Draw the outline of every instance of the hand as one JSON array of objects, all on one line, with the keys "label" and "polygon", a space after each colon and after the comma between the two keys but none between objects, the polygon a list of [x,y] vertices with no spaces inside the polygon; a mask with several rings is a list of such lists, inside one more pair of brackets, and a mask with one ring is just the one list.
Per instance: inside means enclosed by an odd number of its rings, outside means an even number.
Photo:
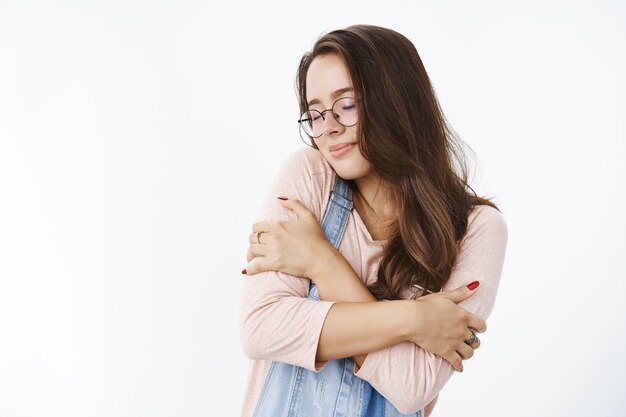
[{"label": "hand", "polygon": [[[329,255],[328,247],[332,247],[327,240],[316,216],[298,200],[279,200],[283,206],[295,213],[297,220],[264,222],[256,223],[252,227],[253,232],[249,237],[249,249],[247,255],[248,264],[245,269],[247,274],[254,274],[260,272],[273,270],[296,276],[311,278],[315,267],[324,261],[321,258]],[[257,232],[262,232],[258,240]]]},{"label": "hand", "polygon": [[416,324],[412,331],[411,341],[428,351],[443,357],[458,371],[463,371],[462,360],[472,358],[475,349],[481,346],[478,337],[471,346],[464,342],[471,337],[472,331],[482,333],[486,331],[486,324],[484,320],[458,306],[458,303],[470,297],[477,289],[471,290],[465,285],[455,290],[430,294],[419,298],[414,302],[416,315],[411,318]]}]

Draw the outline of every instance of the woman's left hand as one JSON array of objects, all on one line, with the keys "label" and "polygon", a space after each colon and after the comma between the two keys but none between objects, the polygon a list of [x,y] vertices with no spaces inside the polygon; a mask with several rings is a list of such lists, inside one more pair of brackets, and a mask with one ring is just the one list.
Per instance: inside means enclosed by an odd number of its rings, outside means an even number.
[{"label": "woman's left hand", "polygon": [[266,271],[278,271],[295,276],[311,278],[315,267],[323,262],[321,258],[329,254],[328,247],[333,248],[325,237],[324,232],[315,215],[298,200],[279,200],[282,205],[296,214],[298,220],[261,222],[253,224],[253,232],[249,237],[249,249],[247,255],[248,266],[244,269],[248,275]]}]

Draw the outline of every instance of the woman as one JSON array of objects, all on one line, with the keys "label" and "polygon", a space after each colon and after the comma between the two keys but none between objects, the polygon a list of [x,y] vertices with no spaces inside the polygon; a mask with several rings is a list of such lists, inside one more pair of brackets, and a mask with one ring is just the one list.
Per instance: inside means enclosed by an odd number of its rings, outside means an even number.
[{"label": "woman", "polygon": [[485,320],[493,308],[506,248],[507,230],[504,218],[491,201],[477,196],[467,183],[467,174],[458,143],[447,124],[414,44],[395,31],[375,26],[358,25],[324,34],[301,60],[297,77],[301,116],[299,122],[302,136],[312,147],[294,152],[279,171],[249,239],[250,245],[242,294],[241,335],[244,352],[252,359],[242,416],[285,415],[349,415],[362,416],[429,415],[443,386],[481,344],[475,334],[486,330]]}]

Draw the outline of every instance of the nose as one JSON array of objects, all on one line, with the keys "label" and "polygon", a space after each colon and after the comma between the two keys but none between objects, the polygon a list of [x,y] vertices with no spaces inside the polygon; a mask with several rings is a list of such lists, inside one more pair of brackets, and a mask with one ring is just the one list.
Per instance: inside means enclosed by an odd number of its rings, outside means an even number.
[{"label": "nose", "polygon": [[341,130],[346,128],[338,122],[335,118],[330,108],[322,113],[323,117],[322,133],[327,136],[331,136],[332,134],[341,132]]}]

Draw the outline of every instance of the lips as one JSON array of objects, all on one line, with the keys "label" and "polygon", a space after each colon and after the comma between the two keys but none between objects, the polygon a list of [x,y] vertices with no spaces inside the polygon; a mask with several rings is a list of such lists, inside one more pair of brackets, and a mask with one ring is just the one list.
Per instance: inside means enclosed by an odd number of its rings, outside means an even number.
[{"label": "lips", "polygon": [[339,144],[331,146],[330,150],[331,152],[339,150],[348,146],[356,144],[356,142],[352,142],[354,143],[349,143]]},{"label": "lips", "polygon": [[339,144],[332,147],[330,151],[330,155],[334,158],[340,158],[350,153],[357,147],[357,143],[349,143],[345,144]]}]

